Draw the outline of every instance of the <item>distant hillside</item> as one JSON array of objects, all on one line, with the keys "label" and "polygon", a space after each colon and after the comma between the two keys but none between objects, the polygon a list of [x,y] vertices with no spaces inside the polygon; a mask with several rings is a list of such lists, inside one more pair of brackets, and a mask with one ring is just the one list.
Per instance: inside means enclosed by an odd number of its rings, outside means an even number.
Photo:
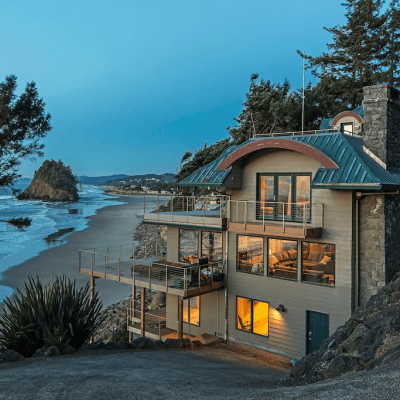
[{"label": "distant hillside", "polygon": [[78,177],[79,179],[82,184],[89,184],[98,185],[108,181],[111,180],[123,179],[129,175],[123,174],[117,174],[119,175],[102,176],[94,177],[84,176],[80,176]]},{"label": "distant hillside", "polygon": [[135,185],[139,186],[144,185],[151,187],[151,186],[155,186],[167,184],[174,183],[176,182],[175,178],[175,174],[170,173],[166,173],[161,175],[153,174],[127,176],[110,180],[104,183],[104,185],[111,186],[118,186]]}]

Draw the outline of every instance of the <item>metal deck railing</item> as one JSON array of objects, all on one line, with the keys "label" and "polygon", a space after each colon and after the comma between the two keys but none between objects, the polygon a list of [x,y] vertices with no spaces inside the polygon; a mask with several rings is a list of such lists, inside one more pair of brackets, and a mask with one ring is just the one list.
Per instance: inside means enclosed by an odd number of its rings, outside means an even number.
[{"label": "metal deck railing", "polygon": [[288,225],[296,226],[302,226],[305,234],[308,228],[322,228],[324,220],[324,205],[321,203],[313,203],[311,209],[308,203],[273,202],[240,200],[230,200],[229,220],[233,223],[243,223],[245,228],[247,224],[262,224],[264,229],[266,225],[271,223],[282,226],[283,233]]},{"label": "metal deck railing", "polygon": [[222,219],[227,217],[227,207],[228,197],[220,195],[195,197],[196,196],[164,196],[166,195],[152,196],[147,195],[143,196],[144,220],[154,222],[181,223],[199,225],[222,226]]}]

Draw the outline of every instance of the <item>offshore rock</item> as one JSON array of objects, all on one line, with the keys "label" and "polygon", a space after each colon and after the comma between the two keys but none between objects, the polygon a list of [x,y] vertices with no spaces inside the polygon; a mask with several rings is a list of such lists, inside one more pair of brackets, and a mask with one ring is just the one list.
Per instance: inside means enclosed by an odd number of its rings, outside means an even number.
[{"label": "offshore rock", "polygon": [[28,188],[18,196],[18,200],[30,200],[53,201],[59,201],[63,202],[67,201],[71,202],[76,201],[80,198],[79,197],[76,189],[74,190],[55,189],[40,179],[36,179],[34,178]]},{"label": "offshore rock", "polygon": [[63,164],[62,161],[46,160],[42,165],[35,173],[33,180],[27,189],[17,197],[20,200],[31,200],[54,201],[76,201],[79,199],[77,187],[79,181],[76,175],[73,174],[71,168]]}]

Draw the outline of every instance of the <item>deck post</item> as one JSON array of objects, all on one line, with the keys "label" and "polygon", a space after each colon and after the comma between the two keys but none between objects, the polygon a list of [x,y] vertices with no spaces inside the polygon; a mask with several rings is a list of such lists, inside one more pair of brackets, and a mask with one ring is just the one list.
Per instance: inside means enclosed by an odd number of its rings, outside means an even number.
[{"label": "deck post", "polygon": [[191,298],[189,298],[188,300],[187,298],[188,306],[188,339],[189,341],[191,337],[190,332],[191,318],[191,314],[190,310],[191,308],[190,304],[191,302]]},{"label": "deck post", "polygon": [[265,231],[265,203],[262,203],[263,211],[263,231]]},{"label": "deck post", "polygon": [[178,339],[182,339],[183,337],[183,298],[182,296],[178,296],[178,332],[177,330]]},{"label": "deck post", "polygon": [[[92,273],[92,275],[90,277],[90,289],[91,287],[90,294],[90,300],[93,300],[95,287],[95,278]],[[91,342],[89,343],[94,343],[94,338],[95,337],[91,336],[89,341]]]},{"label": "deck post", "polygon": [[143,286],[141,289],[141,337],[145,337],[145,289]]},{"label": "deck post", "polygon": [[118,278],[120,282],[120,264],[121,258],[118,258]]},{"label": "deck post", "polygon": [[159,220],[159,195],[157,195],[157,220]]}]

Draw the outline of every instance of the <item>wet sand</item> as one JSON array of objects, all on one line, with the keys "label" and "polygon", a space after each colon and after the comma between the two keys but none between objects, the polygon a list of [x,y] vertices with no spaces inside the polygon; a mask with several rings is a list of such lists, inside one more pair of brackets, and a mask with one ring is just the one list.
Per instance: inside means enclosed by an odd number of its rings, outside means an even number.
[{"label": "wet sand", "polygon": [[[84,286],[90,279],[89,275],[80,274],[78,270],[78,250],[83,249],[132,243],[135,229],[142,219],[138,215],[143,215],[143,203],[133,196],[114,196],[119,200],[126,202],[127,204],[106,207],[98,210],[97,214],[91,217],[87,228],[83,231],[73,232],[64,238],[66,243],[60,246],[54,247],[44,251],[37,256],[7,270],[1,276],[0,284],[12,288],[22,288],[24,282],[28,276],[34,276],[38,275],[41,280],[48,280],[53,275],[66,275],[76,280],[79,286]],[[102,279],[96,279],[96,287],[104,306],[115,303],[132,295],[132,287],[126,284]]]}]

